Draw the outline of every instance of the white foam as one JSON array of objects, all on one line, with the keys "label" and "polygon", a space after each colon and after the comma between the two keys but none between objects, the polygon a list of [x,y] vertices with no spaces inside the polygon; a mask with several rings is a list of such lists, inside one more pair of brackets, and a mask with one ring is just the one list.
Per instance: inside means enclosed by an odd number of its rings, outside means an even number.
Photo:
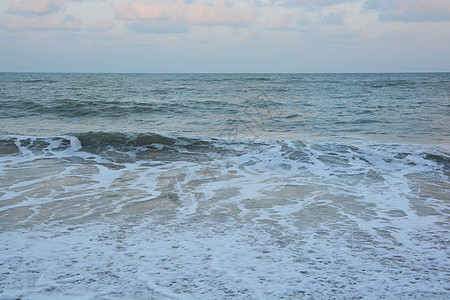
[{"label": "white foam", "polygon": [[[423,150],[402,145],[376,145],[363,142],[351,147],[340,144],[326,143],[302,145],[274,141],[260,144],[229,144],[227,153],[207,153],[198,161],[180,159],[155,162],[144,160],[118,164],[79,148],[74,140],[70,147],[59,151],[56,143],[40,154],[24,152],[2,161],[2,173],[8,181],[0,186],[1,221],[0,248],[2,255],[1,274],[6,274],[0,284],[0,298],[53,298],[208,299],[347,298],[448,298],[449,232],[445,224],[448,186],[443,165],[424,156]],[[423,213],[418,204],[435,209],[433,213]],[[420,186],[427,184],[434,188],[429,192]]]}]

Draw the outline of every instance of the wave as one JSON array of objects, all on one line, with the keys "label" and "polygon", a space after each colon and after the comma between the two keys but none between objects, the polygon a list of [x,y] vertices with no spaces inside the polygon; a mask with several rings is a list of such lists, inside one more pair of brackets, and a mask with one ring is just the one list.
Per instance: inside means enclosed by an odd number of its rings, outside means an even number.
[{"label": "wave", "polygon": [[127,134],[116,132],[87,132],[77,134],[61,136],[41,137],[7,135],[9,136],[0,136],[0,156],[16,155],[41,156],[56,155],[60,157],[67,157],[80,156],[84,158],[95,157],[118,163],[154,160],[165,161],[203,161],[225,156],[238,156],[242,154],[242,149],[246,147],[256,147],[258,143],[246,143],[214,138],[199,138],[183,136],[175,136],[152,133]]},{"label": "wave", "polygon": [[415,82],[411,82],[406,80],[397,80],[399,81],[395,81],[377,82],[369,84],[370,87],[375,88],[385,88],[389,87],[406,86],[414,86],[415,84]]},{"label": "wave", "polygon": [[334,141],[322,142],[306,142],[299,140],[254,140],[179,136],[155,133],[143,133],[129,134],[117,132],[86,132],[71,135],[44,137],[22,136],[10,135],[0,136],[0,156],[30,155],[34,156],[45,155],[96,157],[119,163],[156,160],[161,162],[165,161],[170,162],[176,161],[201,162],[226,159],[232,162],[244,161],[263,165],[277,162],[281,165],[291,165],[289,169],[300,164],[314,165],[318,163],[324,164],[338,172],[345,172],[361,169],[361,163],[372,168],[390,169],[416,166],[431,167],[440,169],[446,173],[450,172],[450,154],[445,152],[432,149],[415,148],[407,145],[389,144],[375,144],[369,141],[361,141],[353,143],[346,143]]},{"label": "wave", "polygon": [[17,81],[17,83],[23,83],[21,82],[26,83],[56,83],[59,81],[55,80],[39,79],[33,79],[31,80]]},{"label": "wave", "polygon": [[32,154],[36,154],[45,152],[62,151],[68,150],[77,151],[81,149],[80,141],[74,136],[66,136],[44,137],[23,136],[15,135],[9,135],[5,136],[0,136],[0,155],[23,154],[27,155]]},{"label": "wave", "polygon": [[143,114],[163,112],[174,112],[172,113],[182,112],[188,107],[181,103],[145,103],[133,101],[110,101],[106,102],[91,100],[84,100],[62,99],[53,103],[40,102],[29,100],[24,100],[17,102],[10,102],[3,101],[1,104],[3,112],[1,118],[10,118],[34,116],[43,116],[48,115],[71,118],[88,117],[92,116],[97,117],[101,116],[108,117],[120,117],[127,114],[133,115],[138,114]]}]

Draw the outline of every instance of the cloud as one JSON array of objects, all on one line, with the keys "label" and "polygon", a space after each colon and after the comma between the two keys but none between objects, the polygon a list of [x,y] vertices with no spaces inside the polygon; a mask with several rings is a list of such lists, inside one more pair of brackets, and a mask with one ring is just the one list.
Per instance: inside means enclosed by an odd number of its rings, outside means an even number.
[{"label": "cloud", "polygon": [[30,14],[41,15],[50,14],[48,13],[59,11],[64,4],[65,4],[65,0],[15,0],[8,2],[7,11],[13,14],[20,14],[28,15]]},{"label": "cloud", "polygon": [[115,13],[118,18],[126,20],[165,20],[179,18],[181,17],[184,7],[184,1],[157,1],[133,0],[131,1],[121,2],[115,6]]},{"label": "cloud", "polygon": [[115,5],[115,14],[118,18],[129,21],[148,20],[172,22],[182,22],[191,25],[220,25],[245,26],[252,23],[259,13],[256,8],[244,5],[236,5],[234,0],[222,0],[211,2],[201,1],[197,2],[178,0],[129,0]]},{"label": "cloud", "polygon": [[13,17],[7,18],[4,24],[4,29],[11,31],[21,31],[28,30],[35,31],[58,30],[76,30],[80,29],[81,21],[71,15],[62,16],[60,15],[52,15],[48,16],[38,16],[33,18]]},{"label": "cloud", "polygon": [[113,28],[114,28],[114,24],[112,20],[97,20],[94,24],[90,25],[89,28],[90,31],[101,32],[105,32]]},{"label": "cloud", "polygon": [[449,44],[441,36],[448,36],[450,33],[449,27],[443,26],[436,22],[408,23],[404,22],[405,23],[396,23],[389,26],[389,30],[384,32],[379,36],[379,40],[383,40],[389,42],[389,43],[398,45],[398,47],[422,47],[425,45],[429,45],[433,44],[433,41],[440,41],[438,49],[444,50],[445,49],[449,49]]},{"label": "cloud", "polygon": [[188,31],[189,27],[184,24],[180,23],[164,21],[146,20],[141,20],[130,23],[126,27],[130,30],[140,33],[154,33],[158,34],[177,33],[184,33]]},{"label": "cloud", "polygon": [[191,24],[200,25],[229,25],[244,26],[250,24],[257,17],[258,13],[255,8],[247,7],[239,7],[232,5],[232,1],[218,1],[213,5],[204,3],[192,4],[189,5],[185,15],[186,20]]},{"label": "cloud", "polygon": [[364,33],[362,29],[358,28],[347,28],[339,29],[335,28],[328,38],[330,40],[337,42],[350,42],[361,41],[365,39]]},{"label": "cloud", "polygon": [[327,25],[343,25],[344,23],[344,19],[346,15],[346,13],[344,12],[332,12],[328,14],[320,17],[320,24]]},{"label": "cloud", "polygon": [[380,21],[395,21],[416,22],[439,21],[450,21],[450,5],[448,0],[366,0],[362,10],[369,11],[373,10],[378,12]]},{"label": "cloud", "polygon": [[288,6],[300,6],[319,7],[335,5],[347,2],[353,2],[358,0],[284,0],[282,1],[273,1],[275,4],[280,3],[283,5]]},{"label": "cloud", "polygon": [[295,26],[297,22],[299,17],[298,12],[294,11],[291,11],[291,12],[281,15],[273,19],[269,22],[267,23],[266,27],[267,29],[280,30],[287,29],[291,28]]}]

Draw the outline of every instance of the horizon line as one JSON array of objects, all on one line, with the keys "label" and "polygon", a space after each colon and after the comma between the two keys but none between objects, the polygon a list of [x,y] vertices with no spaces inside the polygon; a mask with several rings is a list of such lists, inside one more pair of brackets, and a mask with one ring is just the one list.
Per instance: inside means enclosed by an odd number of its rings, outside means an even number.
[{"label": "horizon line", "polygon": [[0,71],[0,73],[24,73],[47,74],[406,74],[415,73],[419,74],[438,73],[450,73],[450,71],[396,71],[374,72],[120,72],[88,71]]}]

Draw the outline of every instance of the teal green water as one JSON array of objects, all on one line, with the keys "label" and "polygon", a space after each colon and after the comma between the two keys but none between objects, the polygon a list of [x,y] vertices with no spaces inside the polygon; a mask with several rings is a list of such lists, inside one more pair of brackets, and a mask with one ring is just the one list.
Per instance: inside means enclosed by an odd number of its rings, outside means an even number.
[{"label": "teal green water", "polygon": [[450,73],[362,74],[78,74],[0,73],[0,105],[2,112],[0,119],[0,129],[3,134],[13,134],[45,136],[91,132],[152,133],[181,134],[191,136],[219,136],[233,130],[242,137],[266,136],[273,138],[301,139],[308,136],[341,137],[362,137],[378,140],[428,143],[437,144],[450,142],[448,129],[450,110],[449,101]]}]

